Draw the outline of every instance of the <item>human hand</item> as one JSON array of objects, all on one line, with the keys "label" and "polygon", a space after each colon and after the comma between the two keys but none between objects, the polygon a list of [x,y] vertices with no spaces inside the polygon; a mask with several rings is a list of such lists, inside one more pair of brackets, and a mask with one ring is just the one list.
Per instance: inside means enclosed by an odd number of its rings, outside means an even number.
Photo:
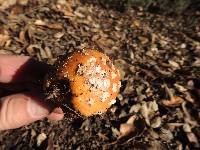
[{"label": "human hand", "polygon": [[24,56],[0,55],[0,130],[11,129],[18,128],[44,118],[46,117],[51,120],[60,120],[65,116],[60,108],[57,108],[52,111],[52,107],[49,105],[42,102],[42,95],[38,87],[35,85],[36,81],[43,78],[47,69],[47,65],[41,63],[29,58],[30,57]]}]

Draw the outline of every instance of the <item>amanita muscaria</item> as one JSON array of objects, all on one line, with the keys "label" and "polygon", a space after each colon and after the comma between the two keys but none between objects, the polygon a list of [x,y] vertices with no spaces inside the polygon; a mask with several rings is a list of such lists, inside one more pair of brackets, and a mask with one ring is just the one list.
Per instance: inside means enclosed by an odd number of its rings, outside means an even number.
[{"label": "amanita muscaria", "polygon": [[88,50],[82,49],[84,50],[77,51],[69,55],[58,60],[53,71],[47,76],[45,84],[45,90],[47,95],[46,99],[52,101],[59,106],[63,104],[69,104],[74,110],[78,112],[82,115],[88,117],[96,114],[100,114],[107,111],[110,106],[116,102],[116,98],[118,94],[121,85],[120,78],[120,74],[118,69],[114,66],[109,57],[102,53],[98,51],[89,49]]}]

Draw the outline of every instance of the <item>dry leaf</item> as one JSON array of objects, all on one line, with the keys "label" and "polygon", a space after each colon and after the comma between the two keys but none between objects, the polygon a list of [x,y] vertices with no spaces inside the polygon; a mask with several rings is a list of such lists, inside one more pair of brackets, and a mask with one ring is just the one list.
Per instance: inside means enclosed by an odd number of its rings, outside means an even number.
[{"label": "dry leaf", "polygon": [[134,124],[134,122],[137,117],[134,115],[132,116],[128,119],[126,123],[129,124]]},{"label": "dry leaf", "polygon": [[48,139],[48,145],[46,149],[47,150],[54,150],[55,148],[54,149],[54,144],[53,139]]},{"label": "dry leaf", "polygon": [[160,135],[159,133],[160,138],[164,141],[167,141],[168,142],[174,138],[173,134],[172,133],[169,129],[161,128]]},{"label": "dry leaf", "polygon": [[151,126],[152,128],[156,128],[160,127],[161,123],[161,117],[157,117],[151,120]]},{"label": "dry leaf", "polygon": [[59,39],[64,36],[65,33],[63,32],[58,32],[54,34],[54,37]]},{"label": "dry leaf", "polygon": [[21,5],[25,5],[23,6],[27,5],[29,0],[18,0],[18,3]]},{"label": "dry leaf", "polygon": [[19,37],[19,38],[21,42],[25,42],[26,40],[25,35],[26,31],[22,30],[21,32],[20,30]]},{"label": "dry leaf", "polygon": [[183,126],[183,130],[186,132],[191,132],[191,128],[189,124],[187,123],[186,122]]},{"label": "dry leaf", "polygon": [[0,0],[0,11],[2,8],[2,10],[6,9],[15,4],[16,4],[17,0]]},{"label": "dry leaf", "polygon": [[37,146],[40,146],[43,141],[47,138],[47,135],[44,133],[42,133],[38,135],[37,138]]},{"label": "dry leaf", "polygon": [[140,110],[142,115],[145,119],[146,124],[154,128],[156,128],[160,126],[161,122],[161,118],[159,117],[154,118],[156,114],[156,113],[158,110],[158,103],[157,105],[156,101],[151,101],[147,102],[143,101],[141,107],[141,109]]},{"label": "dry leaf", "polygon": [[49,28],[54,29],[63,29],[63,27],[61,23],[48,23],[45,25]]},{"label": "dry leaf", "polygon": [[139,28],[141,24],[139,20],[134,20],[131,26],[132,28],[137,27],[135,28]]},{"label": "dry leaf", "polygon": [[131,107],[129,111],[129,113],[134,113],[132,112],[136,113],[139,112],[139,111],[141,107],[141,105],[140,104],[136,104],[132,106]]},{"label": "dry leaf", "polygon": [[117,130],[119,129],[112,127],[111,128],[112,132],[114,137],[119,137],[120,135],[120,131]]},{"label": "dry leaf", "polygon": [[11,10],[11,14],[13,15],[17,15],[23,13],[24,9],[23,6],[19,5],[14,5]]},{"label": "dry leaf", "polygon": [[0,29],[0,46],[4,46],[9,39],[10,39],[10,37],[8,33],[8,31]]},{"label": "dry leaf", "polygon": [[37,20],[33,23],[36,25],[42,26],[46,26],[46,22],[45,22],[41,20]]},{"label": "dry leaf", "polygon": [[188,90],[186,88],[181,85],[180,85],[176,83],[174,85],[178,90],[180,92],[186,92]]},{"label": "dry leaf", "polygon": [[197,59],[193,62],[192,66],[196,67],[200,67],[200,59],[199,58],[195,58]]},{"label": "dry leaf", "polygon": [[36,20],[34,23],[35,25],[48,27],[48,28],[53,29],[63,29],[63,27],[61,23],[49,23],[42,20]]},{"label": "dry leaf", "polygon": [[2,49],[0,49],[0,54],[3,54],[10,55],[14,54],[13,51],[6,50]]},{"label": "dry leaf", "polygon": [[188,140],[192,143],[198,143],[198,140],[194,133],[190,132],[187,133]]},{"label": "dry leaf", "polygon": [[178,106],[184,102],[184,99],[180,98],[182,97],[175,96],[173,97],[169,100],[163,100],[162,102],[165,106],[172,107]]},{"label": "dry leaf", "polygon": [[141,36],[138,37],[138,38],[142,44],[145,44],[149,42],[149,39],[145,37]]},{"label": "dry leaf", "polygon": [[180,66],[177,62],[170,60],[168,61],[171,66],[175,68],[180,68]]},{"label": "dry leaf", "polygon": [[135,129],[133,124],[130,124],[124,123],[120,125],[120,130],[121,136],[125,136],[129,134],[135,130],[133,129]]},{"label": "dry leaf", "polygon": [[75,16],[72,8],[73,7],[73,3],[72,5],[71,1],[62,0],[58,0],[56,6],[55,6],[52,8],[56,11],[62,12],[64,14],[64,18],[70,18]]}]

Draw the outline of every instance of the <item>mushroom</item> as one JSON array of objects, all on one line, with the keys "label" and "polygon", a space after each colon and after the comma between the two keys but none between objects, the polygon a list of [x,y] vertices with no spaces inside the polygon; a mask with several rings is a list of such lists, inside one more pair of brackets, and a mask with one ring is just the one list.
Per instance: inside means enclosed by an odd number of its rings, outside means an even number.
[{"label": "mushroom", "polygon": [[55,65],[55,68],[47,75],[45,85],[46,99],[53,102],[59,106],[65,104],[67,104],[77,112],[84,116],[88,117],[96,114],[100,114],[106,112],[109,107],[116,102],[115,98],[117,97],[121,84],[120,79],[120,74],[118,69],[114,66],[109,57],[102,53],[98,51],[89,49],[87,50],[84,49],[79,51],[74,52],[66,57],[59,58]]}]

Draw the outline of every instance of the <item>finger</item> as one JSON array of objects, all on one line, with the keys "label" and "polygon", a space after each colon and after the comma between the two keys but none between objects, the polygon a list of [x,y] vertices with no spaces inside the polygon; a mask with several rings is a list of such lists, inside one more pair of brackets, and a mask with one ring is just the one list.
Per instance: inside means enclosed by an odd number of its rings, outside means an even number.
[{"label": "finger", "polygon": [[48,108],[45,106],[40,102],[39,101],[37,97],[27,93],[25,94],[17,94],[8,96],[0,99],[0,130],[11,129],[20,127],[41,119],[47,116],[48,116],[49,112]]},{"label": "finger", "polygon": [[62,120],[64,118],[64,114],[61,108],[55,108],[52,113],[49,114],[47,118],[50,120],[57,121]]},{"label": "finger", "polygon": [[37,61],[30,58],[31,57],[23,56],[5,55],[0,55],[0,82],[6,83],[13,82],[17,82],[24,81],[22,82],[30,81],[34,81],[38,80],[43,79],[45,74],[46,74],[48,67],[48,65]]}]

